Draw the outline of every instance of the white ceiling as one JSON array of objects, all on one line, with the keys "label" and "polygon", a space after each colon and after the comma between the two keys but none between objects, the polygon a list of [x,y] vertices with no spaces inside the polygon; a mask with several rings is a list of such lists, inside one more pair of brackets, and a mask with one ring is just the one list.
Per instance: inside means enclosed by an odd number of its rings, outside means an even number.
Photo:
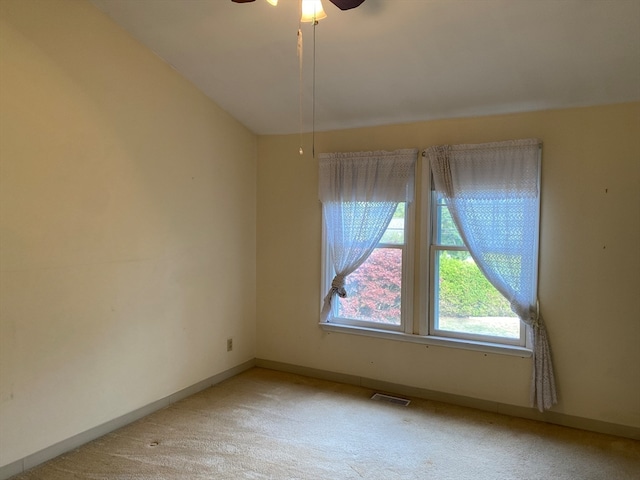
[{"label": "white ceiling", "polygon": [[[357,9],[342,12],[327,0],[322,0],[328,16],[316,26],[315,129],[319,131],[443,118],[611,103],[640,100],[640,0],[367,0]],[[295,45],[298,26],[298,0],[281,0],[276,8],[262,0],[240,5],[228,0],[90,0],[126,30],[178,70],[229,113],[257,134],[282,134],[299,132],[299,71]],[[313,25],[303,23],[304,47],[303,86],[304,131],[312,128]]]}]

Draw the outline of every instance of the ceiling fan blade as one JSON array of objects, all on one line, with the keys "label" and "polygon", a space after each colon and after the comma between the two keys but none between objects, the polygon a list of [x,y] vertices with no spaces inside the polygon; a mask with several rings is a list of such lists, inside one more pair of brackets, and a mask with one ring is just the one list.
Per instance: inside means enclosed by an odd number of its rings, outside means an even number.
[{"label": "ceiling fan blade", "polygon": [[329,0],[340,9],[344,11],[350,9],[355,8],[362,4],[365,0]]},{"label": "ceiling fan blade", "polygon": [[232,0],[232,2],[237,3],[248,3],[256,1],[254,0]]}]

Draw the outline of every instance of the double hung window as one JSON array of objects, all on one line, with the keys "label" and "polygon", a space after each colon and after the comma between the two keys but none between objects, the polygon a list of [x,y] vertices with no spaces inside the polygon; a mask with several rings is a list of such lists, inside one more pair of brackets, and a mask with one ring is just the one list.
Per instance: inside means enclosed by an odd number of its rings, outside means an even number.
[{"label": "double hung window", "polygon": [[489,281],[478,266],[467,248],[453,219],[443,196],[436,191],[432,191],[430,197],[430,213],[432,222],[430,230],[429,255],[430,265],[430,288],[428,306],[429,334],[442,338],[452,338],[509,345],[525,346],[525,329],[519,318],[511,309],[510,303]]},{"label": "double hung window", "polygon": [[400,150],[395,152],[367,152],[347,154],[325,154],[320,156],[320,198],[323,206],[324,246],[324,276],[326,286],[321,315],[322,322],[403,332],[411,322],[412,308],[412,269],[411,248],[415,167],[418,150]]},{"label": "double hung window", "polygon": [[352,273],[345,280],[345,288],[348,293],[346,297],[338,299],[335,312],[335,318],[339,318],[345,324],[365,326],[374,326],[382,329],[403,331],[403,306],[406,317],[407,303],[407,284],[412,280],[407,278],[407,258],[409,253],[405,239],[407,217],[406,215],[408,202],[399,202],[385,231],[368,258]]}]

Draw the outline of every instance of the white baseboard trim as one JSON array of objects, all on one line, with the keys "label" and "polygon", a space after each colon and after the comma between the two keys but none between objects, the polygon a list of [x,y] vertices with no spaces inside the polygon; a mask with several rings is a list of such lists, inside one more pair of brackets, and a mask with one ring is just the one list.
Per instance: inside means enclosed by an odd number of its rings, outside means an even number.
[{"label": "white baseboard trim", "polygon": [[537,409],[512,405],[430,390],[417,387],[413,387],[347,374],[339,373],[262,359],[255,359],[257,367],[297,374],[304,376],[359,386],[386,393],[430,400],[492,412],[509,416],[534,420],[599,433],[640,440],[640,428],[612,423],[550,411],[540,413]]},{"label": "white baseboard trim", "polygon": [[107,434],[163,408],[243,372],[255,366],[255,358],[237,366],[215,375],[179,391],[119,417],[85,431],[11,463],[0,467],[0,480],[5,480],[13,476],[24,472],[38,465],[77,448],[95,439]]}]

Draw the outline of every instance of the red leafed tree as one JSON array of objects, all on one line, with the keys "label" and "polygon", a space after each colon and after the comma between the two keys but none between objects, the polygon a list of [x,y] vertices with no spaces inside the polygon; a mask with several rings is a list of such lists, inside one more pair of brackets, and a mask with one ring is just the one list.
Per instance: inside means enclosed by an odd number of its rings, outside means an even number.
[{"label": "red leafed tree", "polygon": [[401,300],[401,287],[402,253],[401,249],[391,248],[377,248],[371,255],[357,270],[347,277],[346,288],[348,297],[340,300],[340,316],[350,318],[396,324],[400,324]]}]

